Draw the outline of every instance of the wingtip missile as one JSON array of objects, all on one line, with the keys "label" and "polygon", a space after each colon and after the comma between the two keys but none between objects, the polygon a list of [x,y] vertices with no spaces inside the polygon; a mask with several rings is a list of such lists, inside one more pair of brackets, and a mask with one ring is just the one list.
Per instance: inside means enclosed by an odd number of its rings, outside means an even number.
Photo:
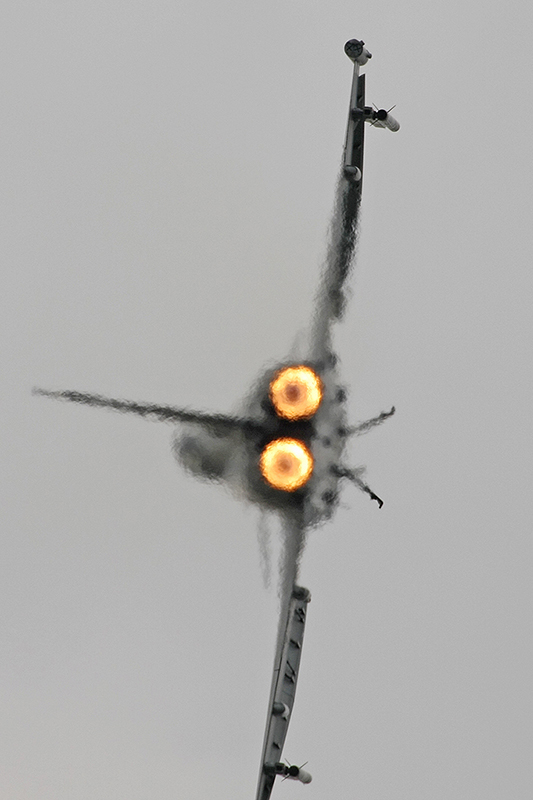
[{"label": "wingtip missile", "polygon": [[400,124],[390,113],[390,112],[384,109],[380,109],[372,112],[370,123],[374,127],[386,128],[396,133],[400,128]]},{"label": "wingtip missile", "polygon": [[288,769],[288,774],[284,777],[299,781],[303,784],[308,784],[312,782],[312,777],[310,773],[304,770],[300,767],[294,766],[290,766]]},{"label": "wingtip missile", "polygon": [[344,49],[347,56],[355,63],[362,65],[366,64],[369,59],[372,58],[372,54],[364,47],[364,42],[356,39],[352,39],[345,43]]},{"label": "wingtip missile", "polygon": [[[390,110],[373,108],[364,106],[364,87],[358,93],[357,82],[364,77],[359,78],[359,67],[365,65],[372,55],[365,47],[362,40],[352,39],[346,42],[344,49],[346,54],[354,64],[354,84],[352,88],[352,94],[350,108],[350,117],[347,136],[347,144],[350,139],[350,127],[357,128],[360,118],[374,127],[383,128],[396,132],[400,129],[400,123],[390,114]],[[345,176],[355,182],[359,182],[362,176],[361,171],[357,165],[346,162],[345,167]]]},{"label": "wingtip missile", "polygon": [[311,774],[302,768],[295,765],[289,765],[282,762],[278,762],[274,763],[265,763],[264,768],[265,774],[274,776],[279,775],[285,780],[288,779],[297,780],[304,784],[308,784],[312,782],[312,778]]}]

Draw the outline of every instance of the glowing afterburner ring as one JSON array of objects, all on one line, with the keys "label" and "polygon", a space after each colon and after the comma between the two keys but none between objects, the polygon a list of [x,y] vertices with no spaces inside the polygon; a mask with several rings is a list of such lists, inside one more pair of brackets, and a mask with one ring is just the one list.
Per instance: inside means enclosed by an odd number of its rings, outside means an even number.
[{"label": "glowing afterburner ring", "polygon": [[295,491],[307,482],[313,471],[313,458],[309,450],[301,441],[290,438],[280,438],[270,442],[261,453],[260,462],[261,473],[267,482],[275,488],[289,492]]},{"label": "glowing afterburner ring", "polygon": [[278,416],[291,420],[310,418],[317,410],[321,402],[323,394],[322,382],[319,377],[311,368],[301,365],[287,367],[277,372],[270,385],[270,398]]}]

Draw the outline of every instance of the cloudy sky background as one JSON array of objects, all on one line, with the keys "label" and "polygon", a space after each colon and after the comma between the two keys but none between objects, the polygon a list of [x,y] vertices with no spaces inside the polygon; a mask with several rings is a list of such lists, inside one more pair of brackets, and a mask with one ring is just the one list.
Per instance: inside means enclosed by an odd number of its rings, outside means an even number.
[{"label": "cloudy sky background", "polygon": [[280,783],[274,790],[278,799],[359,798],[363,800],[529,800],[532,791],[531,590],[532,197],[531,192],[531,8],[527,2],[280,1],[8,2],[1,13],[3,287],[0,312],[2,347],[2,480],[0,797],[12,800],[249,800],[254,797],[268,697],[277,617],[276,595],[262,588],[256,533],[258,516],[216,487],[193,482],[172,461],[169,426],[31,397],[33,384],[223,411],[231,411],[265,364],[284,357],[311,312],[344,137],[352,69],[342,49],[347,38],[363,38],[374,57],[367,67],[367,101],[395,109],[401,132],[368,131],[360,247],[349,313],[336,335],[354,423],[396,404],[397,417],[350,447],[351,464],[367,464],[369,485],[386,501],[383,510],[348,485],[335,521],[310,536],[301,578],[312,593],[298,693],[284,755],[297,764],[308,760],[313,784]]}]

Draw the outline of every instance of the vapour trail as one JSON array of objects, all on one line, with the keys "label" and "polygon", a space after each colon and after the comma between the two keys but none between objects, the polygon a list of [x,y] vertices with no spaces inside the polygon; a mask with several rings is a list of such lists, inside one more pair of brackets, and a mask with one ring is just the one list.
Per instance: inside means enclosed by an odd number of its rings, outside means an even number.
[{"label": "vapour trail", "polygon": [[389,412],[381,412],[378,416],[358,425],[347,428],[346,433],[348,435],[362,435],[368,432],[375,427],[380,425],[396,412],[394,405]]},{"label": "vapour trail", "polygon": [[259,550],[260,566],[263,583],[265,589],[270,588],[272,576],[272,562],[270,540],[270,533],[269,520],[266,513],[261,513],[259,520],[257,535]]},{"label": "vapour trail", "polygon": [[282,548],[279,561],[279,568],[280,580],[279,587],[280,613],[277,638],[275,664],[277,662],[281,654],[286,626],[288,609],[293,589],[298,582],[299,569],[306,542],[306,532],[301,519],[289,518],[283,519],[282,530]]},{"label": "vapour trail", "polygon": [[177,408],[172,406],[132,401],[110,398],[99,395],[70,390],[52,391],[36,387],[32,390],[33,394],[77,403],[94,407],[108,408],[124,413],[133,413],[140,416],[173,423],[177,422],[196,423],[208,429],[224,432],[235,430],[250,432],[262,432],[263,428],[256,420],[214,413],[208,413]]},{"label": "vapour trail", "polygon": [[[316,299],[309,344],[311,357],[321,359],[332,352],[332,328],[334,323],[342,319],[346,303],[346,281],[352,269],[357,242],[360,201],[360,187],[346,179],[342,166],[336,186],[335,200],[328,231],[328,241],[322,275]],[[287,620],[287,612],[293,588],[298,580],[299,567],[306,543],[306,531],[301,518],[290,517],[283,519],[282,534],[282,549],[279,566],[280,580],[279,588],[280,608],[276,653],[276,660],[280,654]],[[382,422],[381,418],[373,424]]]},{"label": "vapour trail", "polygon": [[337,183],[334,206],[328,230],[328,241],[323,272],[316,299],[313,326],[311,336],[311,347],[316,357],[322,357],[325,350],[331,349],[332,323],[342,320],[347,300],[345,284],[352,268],[357,243],[359,222],[360,192],[356,184],[346,179],[342,168]]}]

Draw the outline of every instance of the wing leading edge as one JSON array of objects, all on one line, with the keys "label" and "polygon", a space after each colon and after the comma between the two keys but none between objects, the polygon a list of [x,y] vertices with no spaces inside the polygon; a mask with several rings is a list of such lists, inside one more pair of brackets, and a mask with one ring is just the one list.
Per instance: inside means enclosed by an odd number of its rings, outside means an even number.
[{"label": "wing leading edge", "polygon": [[286,737],[295,697],[306,620],[307,606],[311,599],[310,592],[302,587],[294,586],[288,605],[281,648],[275,660],[264,741],[256,800],[269,800],[274,784],[276,775],[298,779],[303,782],[310,782],[311,776],[300,768],[287,766],[281,762],[282,752]]},{"label": "wing leading edge", "polygon": [[359,214],[362,191],[364,151],[365,91],[365,75],[359,75],[360,62],[354,61],[354,67],[346,136],[341,171],[338,178],[334,208],[330,226],[329,239],[323,276],[319,288],[315,309],[315,322],[313,334],[313,350],[320,357],[331,348],[331,325],[342,318],[346,302],[344,287],[351,265],[357,241]]},{"label": "wing leading edge", "polygon": [[354,39],[347,41],[344,49],[354,66],[345,142],[341,169],[338,180],[333,214],[330,226],[329,239],[323,276],[320,284],[315,307],[315,318],[312,335],[315,357],[322,358],[331,348],[331,325],[342,318],[346,304],[345,282],[350,270],[358,239],[359,213],[362,191],[364,168],[364,152],[365,122],[374,127],[398,131],[401,125],[384,109],[374,109],[365,105],[365,74],[360,74],[360,67],[364,66],[372,56],[364,46],[364,42]]}]

